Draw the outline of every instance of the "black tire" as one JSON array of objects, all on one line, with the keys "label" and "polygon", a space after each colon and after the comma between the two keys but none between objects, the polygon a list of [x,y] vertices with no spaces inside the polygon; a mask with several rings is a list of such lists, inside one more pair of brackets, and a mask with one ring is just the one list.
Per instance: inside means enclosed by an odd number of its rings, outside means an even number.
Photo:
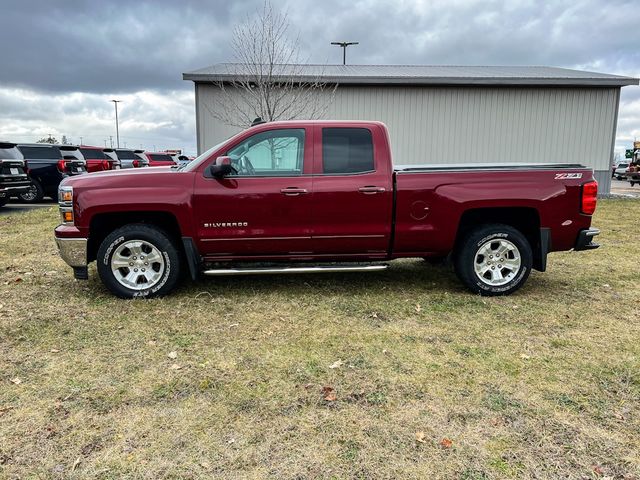
[{"label": "black tire", "polygon": [[34,179],[31,179],[31,186],[29,192],[19,194],[18,197],[22,202],[27,203],[38,203],[42,201],[44,197],[44,191],[42,187],[38,181]]},{"label": "black tire", "polygon": [[[509,295],[519,289],[526,281],[531,271],[532,265],[532,251],[529,242],[521,232],[510,226],[501,224],[487,224],[479,227],[469,232],[457,248],[454,258],[454,266],[456,274],[463,284],[473,292],[485,296]],[[508,249],[501,256],[493,257],[494,254],[509,245],[513,246],[518,250]],[[484,274],[492,278],[483,277],[480,273],[476,273],[476,268],[488,268]],[[493,253],[491,259],[481,253],[481,248],[486,248],[486,253]],[[510,263],[512,268],[499,262]],[[500,277],[494,280],[494,275]]]},{"label": "black tire", "polygon": [[[175,288],[181,275],[181,268],[180,253],[168,234],[163,230],[157,227],[143,224],[130,224],[115,230],[104,239],[99,247],[97,257],[97,268],[99,276],[104,284],[112,293],[121,298],[149,298],[167,295]],[[131,261],[140,273],[136,276],[126,264],[115,272],[112,269],[112,262],[118,261],[112,257],[117,253],[121,262],[125,256],[127,261]],[[150,265],[143,263],[144,255],[160,259]],[[127,245],[131,245],[133,249],[137,248],[136,242],[139,241],[141,255],[137,258],[134,251],[128,249]],[[131,288],[125,285],[126,281],[123,277],[129,278],[132,274],[136,279],[131,279],[128,283],[136,283],[137,288]],[[158,278],[152,281],[149,273]],[[145,266],[148,271],[143,273]]]}]

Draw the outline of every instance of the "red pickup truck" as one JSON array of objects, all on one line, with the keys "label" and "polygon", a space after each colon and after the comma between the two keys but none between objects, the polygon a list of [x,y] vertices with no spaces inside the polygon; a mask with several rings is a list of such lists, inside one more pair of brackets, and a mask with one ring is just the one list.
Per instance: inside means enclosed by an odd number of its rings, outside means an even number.
[{"label": "red pickup truck", "polygon": [[591,170],[576,164],[486,164],[393,166],[387,128],[380,122],[312,121],[290,121],[259,124],[213,147],[185,166],[113,171],[64,179],[58,192],[62,223],[54,231],[62,258],[73,268],[76,278],[88,279],[87,264],[96,259],[98,275],[110,291],[122,298],[159,296],[170,292],[187,271],[193,279],[200,275],[225,275],[267,273],[300,273],[383,270],[391,259],[413,257],[433,259],[451,256],[458,277],[471,291],[484,295],[502,295],[512,293],[524,284],[532,268],[544,272],[549,251],[594,249],[599,246],[591,240],[600,232],[590,227],[598,189]]}]

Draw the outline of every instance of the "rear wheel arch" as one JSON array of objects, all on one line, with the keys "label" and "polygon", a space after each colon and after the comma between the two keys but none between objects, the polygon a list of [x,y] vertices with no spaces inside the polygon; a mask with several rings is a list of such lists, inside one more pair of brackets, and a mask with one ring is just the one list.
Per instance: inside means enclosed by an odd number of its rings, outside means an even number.
[{"label": "rear wheel arch", "polygon": [[538,210],[532,207],[490,207],[465,210],[460,218],[454,244],[454,254],[471,231],[483,225],[494,224],[500,224],[507,225],[516,229],[525,237],[531,246],[533,258],[533,268],[544,271],[546,264],[546,254],[549,247],[548,238],[544,238],[546,233],[541,228],[541,222]]}]

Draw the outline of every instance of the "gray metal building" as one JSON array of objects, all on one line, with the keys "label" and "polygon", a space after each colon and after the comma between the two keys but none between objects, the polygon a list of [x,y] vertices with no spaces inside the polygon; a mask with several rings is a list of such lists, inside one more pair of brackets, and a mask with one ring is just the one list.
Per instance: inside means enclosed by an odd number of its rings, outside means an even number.
[{"label": "gray metal building", "polygon": [[[482,162],[555,162],[582,163],[594,169],[602,194],[610,191],[610,168],[612,161],[621,86],[638,85],[638,79],[613,75],[550,67],[430,66],[307,65],[295,67],[296,75],[300,80],[313,81],[321,74],[323,82],[339,85],[324,118],[351,120],[378,120],[387,123],[391,137],[394,161],[398,164]],[[198,153],[205,150],[240,130],[224,124],[215,118],[216,96],[221,94],[217,83],[231,80],[243,74],[241,65],[219,64],[184,74],[182,79],[193,81],[195,85]]]}]

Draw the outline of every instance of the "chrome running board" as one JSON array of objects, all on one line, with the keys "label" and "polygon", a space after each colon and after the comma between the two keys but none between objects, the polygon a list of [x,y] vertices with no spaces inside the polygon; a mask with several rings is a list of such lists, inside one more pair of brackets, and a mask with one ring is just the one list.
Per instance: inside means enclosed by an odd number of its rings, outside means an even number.
[{"label": "chrome running board", "polygon": [[378,265],[365,265],[351,266],[347,265],[341,266],[316,266],[294,267],[275,267],[253,268],[224,268],[204,270],[204,275],[215,276],[226,276],[252,274],[294,274],[317,273],[354,272],[364,272],[381,271],[387,269],[389,265],[384,264]]}]

